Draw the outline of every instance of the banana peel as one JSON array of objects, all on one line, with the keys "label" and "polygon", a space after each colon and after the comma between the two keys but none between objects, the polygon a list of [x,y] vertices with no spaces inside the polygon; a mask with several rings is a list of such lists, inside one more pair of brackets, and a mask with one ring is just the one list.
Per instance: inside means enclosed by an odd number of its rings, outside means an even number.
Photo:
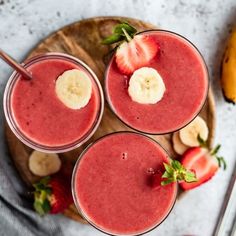
[{"label": "banana peel", "polygon": [[229,39],[228,40],[227,46],[225,51],[222,63],[221,82],[223,94],[225,98],[226,101],[235,104],[236,102],[236,27],[235,27],[232,32]]}]

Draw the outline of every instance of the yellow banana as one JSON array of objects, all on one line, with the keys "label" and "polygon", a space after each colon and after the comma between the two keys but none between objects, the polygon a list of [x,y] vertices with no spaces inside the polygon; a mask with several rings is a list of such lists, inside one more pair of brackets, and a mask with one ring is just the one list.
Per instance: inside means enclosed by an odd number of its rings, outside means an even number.
[{"label": "yellow banana", "polygon": [[226,49],[222,63],[222,67],[221,82],[223,93],[226,100],[226,101],[230,102],[234,104],[236,103],[236,26],[233,30],[231,35],[228,41]]}]

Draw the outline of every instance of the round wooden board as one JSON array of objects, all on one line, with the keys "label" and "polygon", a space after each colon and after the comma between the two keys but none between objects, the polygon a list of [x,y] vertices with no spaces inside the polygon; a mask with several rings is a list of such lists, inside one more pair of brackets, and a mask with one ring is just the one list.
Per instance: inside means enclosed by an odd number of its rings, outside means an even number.
[{"label": "round wooden board", "polygon": [[[101,45],[100,43],[102,39],[110,34],[114,25],[121,21],[127,21],[136,27],[139,31],[156,28],[154,25],[135,19],[119,17],[97,17],[80,21],[67,26],[50,35],[34,48],[28,56],[28,58],[41,53],[52,52],[61,52],[70,54],[82,60],[89,65],[98,77],[102,84],[108,55],[111,47]],[[39,178],[30,172],[28,166],[28,159],[33,149],[31,149],[19,141],[6,124],[6,137],[11,155],[17,169],[24,181],[30,186],[35,182],[39,180]],[[85,144],[81,147],[75,150],[66,153],[60,154],[63,164],[73,166],[80,153],[88,143],[108,133],[124,130],[131,130],[112,114],[106,103],[103,118],[100,126],[92,138]],[[213,95],[211,89],[210,89],[207,101],[200,114],[207,122],[209,129],[209,146],[211,146],[213,142],[215,126],[215,107]],[[172,147],[171,134],[166,135],[155,136],[151,136],[162,144],[172,157],[177,157]],[[85,223],[78,213],[74,205],[71,205],[63,214],[77,221]]]}]

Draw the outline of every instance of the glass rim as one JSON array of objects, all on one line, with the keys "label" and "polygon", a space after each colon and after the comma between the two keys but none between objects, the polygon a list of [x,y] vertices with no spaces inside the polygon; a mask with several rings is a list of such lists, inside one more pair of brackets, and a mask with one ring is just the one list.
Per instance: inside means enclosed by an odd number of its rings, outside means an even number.
[{"label": "glass rim", "polygon": [[174,199],[172,204],[166,215],[162,218],[160,222],[159,222],[153,226],[142,232],[139,232],[131,234],[120,234],[106,231],[98,226],[91,220],[87,217],[86,212],[85,214],[80,206],[77,195],[75,189],[76,180],[75,179],[78,167],[79,167],[80,162],[83,158],[84,154],[98,142],[105,138],[110,136],[115,135],[122,133],[132,134],[139,135],[150,140],[163,149],[165,153],[166,153],[169,160],[172,160],[169,153],[158,141],[151,137],[150,137],[143,133],[132,131],[117,131],[115,132],[109,133],[104,135],[87,145],[87,147],[82,151],[77,159],[73,169],[71,183],[71,187],[74,204],[75,204],[76,208],[81,216],[93,227],[103,233],[113,236],[122,236],[120,235],[129,236],[136,236],[145,234],[153,230],[163,223],[172,211],[175,205],[177,199],[179,187],[177,182],[173,183],[174,185],[175,183],[176,189]]},{"label": "glass rim", "polygon": [[92,126],[90,128],[82,137],[68,144],[63,145],[53,146],[41,144],[31,139],[24,134],[17,125],[13,116],[10,101],[11,94],[15,84],[20,74],[14,70],[9,78],[5,87],[3,99],[3,107],[6,121],[11,130],[16,136],[19,140],[29,147],[36,150],[43,152],[52,153],[60,153],[72,150],[80,146],[90,139],[97,129],[101,121],[103,115],[104,109],[104,96],[102,87],[98,78],[96,75],[88,65],[79,59],[75,57],[68,54],[57,52],[51,52],[39,54],[30,58],[26,60],[21,63],[26,68],[31,65],[45,59],[50,58],[58,58],[71,61],[72,63],[80,65],[86,72],[90,74],[91,77],[94,82],[99,95],[99,108]]},{"label": "glass rim", "polygon": [[104,75],[104,89],[105,99],[107,102],[109,106],[108,105],[109,108],[116,117],[124,124],[131,129],[135,131],[149,135],[163,135],[168,134],[179,131],[181,129],[185,127],[193,121],[199,114],[206,103],[209,91],[210,85],[210,81],[209,77],[210,77],[208,68],[206,63],[202,54],[199,50],[192,42],[182,35],[172,31],[161,29],[148,29],[150,30],[146,30],[136,33],[139,34],[144,34],[150,32],[162,32],[177,36],[178,37],[189,44],[195,51],[199,56],[202,61],[204,66],[204,70],[206,75],[206,79],[207,83],[206,92],[201,104],[196,112],[192,118],[187,122],[183,125],[175,129],[169,130],[170,131],[158,132],[149,132],[136,128],[130,124],[127,123],[127,121],[124,121],[121,116],[119,116],[111,102],[108,93],[107,85],[108,69],[110,66],[114,58],[114,52],[109,61],[106,67],[106,69]]}]

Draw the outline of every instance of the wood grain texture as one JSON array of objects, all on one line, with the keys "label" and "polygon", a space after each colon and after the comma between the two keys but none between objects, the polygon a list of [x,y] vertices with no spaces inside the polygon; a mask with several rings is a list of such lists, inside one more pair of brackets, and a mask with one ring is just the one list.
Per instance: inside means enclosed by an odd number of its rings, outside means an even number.
[{"label": "wood grain texture", "polygon": [[[28,56],[28,58],[41,53],[52,52],[63,52],[77,57],[87,63],[96,74],[103,86],[103,79],[109,52],[113,48],[110,46],[105,46],[100,44],[101,40],[110,34],[114,25],[121,21],[127,21],[136,27],[139,31],[157,28],[153,25],[136,19],[117,17],[98,17],[77,22],[65,27],[50,35],[34,48]],[[124,130],[131,130],[120,121],[110,110],[106,102],[105,105],[104,115],[100,126],[92,138],[85,144],[81,147],[66,153],[60,154],[60,157],[64,165],[69,165],[73,166],[76,160],[81,152],[87,144],[108,133]],[[28,166],[28,159],[32,149],[26,146],[18,140],[7,125],[6,126],[5,131],[11,155],[17,169],[25,182],[29,185],[40,179],[30,172]],[[211,89],[210,90],[206,103],[200,114],[207,122],[209,129],[209,145],[213,145],[215,125],[215,107],[213,95]],[[172,157],[176,157],[176,155],[172,148],[171,134],[155,136],[151,136],[163,145]],[[71,205],[64,213],[64,215],[80,222],[85,223],[78,213],[74,205]]]}]

